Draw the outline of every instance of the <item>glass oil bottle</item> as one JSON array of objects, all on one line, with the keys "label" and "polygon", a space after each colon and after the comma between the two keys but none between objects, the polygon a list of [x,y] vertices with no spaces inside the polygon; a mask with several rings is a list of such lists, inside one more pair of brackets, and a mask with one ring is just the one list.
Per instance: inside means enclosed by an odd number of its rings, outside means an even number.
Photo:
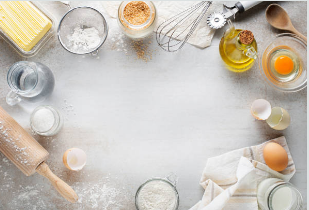
[{"label": "glass oil bottle", "polygon": [[235,28],[230,20],[228,20],[229,27],[226,31],[221,39],[219,47],[220,54],[228,69],[234,72],[243,72],[249,70],[253,65],[257,56],[257,44],[253,34],[251,31],[239,29],[235,29]]}]

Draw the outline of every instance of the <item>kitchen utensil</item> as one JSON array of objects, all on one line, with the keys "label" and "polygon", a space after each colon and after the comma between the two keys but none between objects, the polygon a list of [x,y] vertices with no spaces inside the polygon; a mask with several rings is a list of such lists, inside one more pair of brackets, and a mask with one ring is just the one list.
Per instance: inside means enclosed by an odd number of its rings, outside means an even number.
[{"label": "kitchen utensil", "polygon": [[49,154],[33,137],[29,134],[7,113],[0,106],[0,151],[20,169],[26,176],[30,176],[36,172],[43,176],[47,178],[61,195],[69,201],[74,203],[78,200],[78,196],[71,187],[51,172],[48,166],[45,162]]},{"label": "kitchen utensil", "polygon": [[268,6],[266,10],[266,18],[269,23],[269,24],[278,29],[291,31],[293,33],[297,35],[303,39],[307,42],[307,37],[306,37],[297,30],[295,28],[292,23],[290,18],[286,11],[279,5],[277,4],[272,4]]},{"label": "kitchen utensil", "polygon": [[182,48],[194,32],[200,22],[207,11],[212,2],[210,1],[203,1],[198,3],[176,15],[160,24],[156,31],[156,38],[157,42],[161,48],[169,52],[174,52]]},{"label": "kitchen utensil", "polygon": [[[294,34],[288,33],[284,33],[276,36],[276,38],[272,40],[265,44],[264,48],[261,52],[260,56],[258,56],[259,60],[259,65],[262,76],[269,85],[279,90],[287,92],[294,92],[299,91],[303,89],[307,86],[307,45],[303,39],[298,36]],[[293,77],[288,79],[279,77],[271,71],[271,62],[273,54],[278,51],[287,49],[293,52],[297,57],[299,69],[294,73]]]},{"label": "kitchen utensil", "polygon": [[[99,48],[102,46],[106,39],[108,34],[108,26],[106,21],[103,15],[97,10],[93,8],[89,7],[77,7],[70,10],[64,15],[60,21],[58,28],[58,38],[63,48],[72,53],[81,55],[90,53],[97,54]],[[72,34],[75,28],[79,27],[83,29],[90,28],[94,28],[99,31],[100,42],[95,48],[91,48],[86,50],[75,49],[73,45],[70,42],[68,36]]]},{"label": "kitchen utensil", "polygon": [[233,16],[235,19],[235,15],[238,13],[241,13],[246,11],[258,4],[262,2],[260,1],[238,1],[233,7],[229,7],[225,5],[223,5],[223,12],[216,12],[208,16],[207,20],[207,24],[212,28],[214,29],[218,29],[224,26],[227,20]]},{"label": "kitchen utensil", "polygon": [[38,102],[43,100],[47,97],[53,92],[54,86],[55,80],[54,82],[54,77],[52,71],[48,67],[43,64],[34,62],[24,61],[19,61],[12,65],[8,72],[7,76],[7,80],[8,84],[11,89],[6,98],[7,103],[12,106],[18,103],[23,100],[30,102]]}]

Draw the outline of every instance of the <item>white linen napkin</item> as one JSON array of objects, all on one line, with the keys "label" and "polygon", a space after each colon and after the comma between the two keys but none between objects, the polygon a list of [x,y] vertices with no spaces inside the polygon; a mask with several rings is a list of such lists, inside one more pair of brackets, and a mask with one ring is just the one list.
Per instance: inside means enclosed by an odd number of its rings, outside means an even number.
[{"label": "white linen napkin", "polygon": [[[257,197],[257,188],[259,183],[264,179],[273,177],[289,181],[296,171],[295,166],[284,136],[283,136],[258,145],[244,148],[229,152],[219,156],[208,159],[201,178],[200,183],[205,190],[202,200],[192,207],[190,210],[252,210],[258,210]],[[263,150],[265,145],[270,142],[275,142],[281,145],[287,151],[289,160],[287,168],[283,171],[279,173],[269,168],[265,163],[263,156]]]},{"label": "white linen napkin", "polygon": [[[212,13],[216,11],[221,13],[223,6],[221,2],[212,2],[212,3],[208,10],[199,24],[195,31],[192,35],[188,41],[188,43],[194,46],[201,48],[205,48],[209,46],[214,35],[215,31],[208,26],[206,21],[208,16]],[[154,31],[156,31],[157,27],[166,20],[185,10],[191,6],[192,6],[200,2],[196,1],[154,1],[158,16],[157,26],[155,27]],[[107,14],[113,18],[117,18],[117,13],[119,5],[122,1],[102,1],[101,5],[102,4]]]}]

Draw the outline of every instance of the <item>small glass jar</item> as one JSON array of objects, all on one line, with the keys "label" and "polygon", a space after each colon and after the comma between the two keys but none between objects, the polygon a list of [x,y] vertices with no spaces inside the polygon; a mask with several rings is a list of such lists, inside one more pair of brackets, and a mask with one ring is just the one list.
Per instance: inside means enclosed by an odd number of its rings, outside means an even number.
[{"label": "small glass jar", "polygon": [[298,210],[302,209],[302,204],[303,202],[302,197],[299,191],[291,184],[283,181],[283,180],[275,178],[270,178],[261,182],[258,187],[257,196],[259,207],[263,210]]},{"label": "small glass jar", "polygon": [[[161,188],[161,192],[166,192],[168,189],[172,191],[174,199],[175,199],[173,203],[167,204],[169,206],[162,207],[161,205],[160,207],[165,209],[168,210],[177,210],[179,206],[179,195],[176,188],[176,181],[177,177],[175,176],[170,176],[166,178],[153,178],[148,180],[139,187],[136,193],[135,198],[135,205],[137,210],[147,210],[143,206],[143,200],[145,203],[145,201],[144,197],[143,199],[144,189],[150,188],[151,190],[151,193],[155,193],[155,189],[154,187],[153,190],[151,185],[157,184],[155,183],[160,184],[166,187],[164,191]],[[157,206],[151,206],[154,208]],[[158,198],[156,195],[156,199]]]},{"label": "small glass jar", "polygon": [[32,113],[30,119],[30,125],[33,131],[38,134],[44,136],[51,136],[55,135],[59,132],[63,125],[63,118],[59,111],[55,108],[51,106],[38,106]]},{"label": "small glass jar", "polygon": [[157,14],[155,6],[152,1],[142,1],[146,4],[147,4],[150,10],[150,15],[148,19],[143,23],[139,25],[134,25],[130,23],[125,19],[124,14],[124,10],[127,5],[128,4],[133,1],[123,1],[120,5],[118,9],[118,23],[124,34],[133,39],[138,40],[139,40],[148,36],[153,32],[157,18]]}]

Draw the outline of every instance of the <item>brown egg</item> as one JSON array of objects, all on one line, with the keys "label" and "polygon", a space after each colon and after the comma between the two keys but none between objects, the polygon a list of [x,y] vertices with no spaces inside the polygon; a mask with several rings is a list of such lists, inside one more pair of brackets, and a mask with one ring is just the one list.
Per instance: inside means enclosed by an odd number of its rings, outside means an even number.
[{"label": "brown egg", "polygon": [[280,145],[276,143],[272,142],[265,145],[263,152],[264,159],[267,165],[272,169],[276,171],[282,171],[287,167],[288,163],[288,156],[286,150]]}]

